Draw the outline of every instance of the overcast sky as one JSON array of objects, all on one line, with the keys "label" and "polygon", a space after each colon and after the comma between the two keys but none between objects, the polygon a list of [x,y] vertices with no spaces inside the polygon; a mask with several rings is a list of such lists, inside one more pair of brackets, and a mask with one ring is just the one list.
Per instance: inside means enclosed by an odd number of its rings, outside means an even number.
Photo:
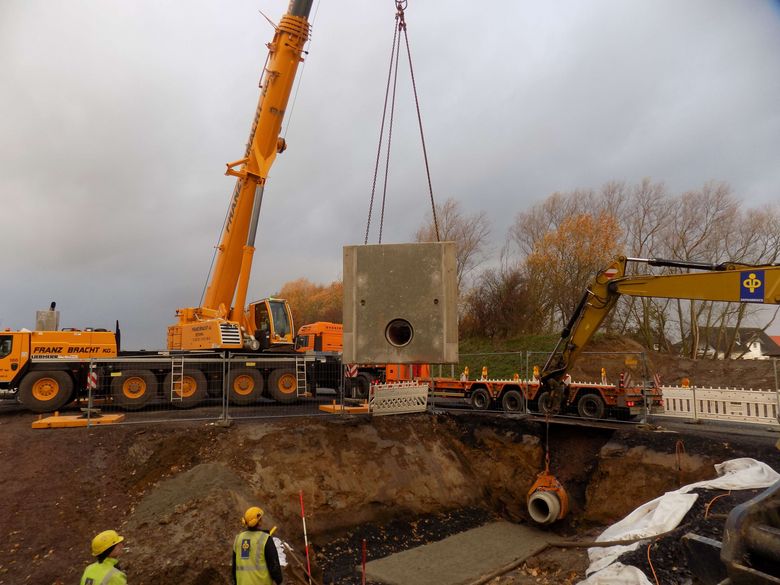
[{"label": "overcast sky", "polygon": [[[111,327],[119,318],[126,348],[162,348],[176,307],[198,306],[233,184],[223,164],[241,157],[256,105],[260,72],[273,31],[259,10],[277,22],[287,7],[286,0],[185,1],[181,0],[0,0],[0,210],[3,256],[0,327],[34,327],[35,311],[57,300],[63,326]],[[516,215],[558,190],[595,187],[614,179],[635,183],[646,177],[665,182],[674,194],[696,188],[709,180],[726,181],[749,206],[780,198],[780,3],[776,0],[493,1],[409,0],[407,19],[435,198],[456,198],[466,212],[487,211],[497,249]],[[324,284],[341,277],[342,245],[363,243],[395,14],[393,0],[314,0],[313,33],[296,100],[286,117],[288,150],[276,160],[266,187],[249,296],[256,299],[276,292],[284,282],[302,277]],[[383,242],[408,242],[429,207],[411,88],[404,83],[399,89]]]}]

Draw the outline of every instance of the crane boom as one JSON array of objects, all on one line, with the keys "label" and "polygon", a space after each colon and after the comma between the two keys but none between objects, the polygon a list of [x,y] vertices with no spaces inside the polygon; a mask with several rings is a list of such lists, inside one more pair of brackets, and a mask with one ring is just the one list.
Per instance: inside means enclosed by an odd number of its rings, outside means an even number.
[{"label": "crane boom", "polygon": [[[280,134],[284,115],[309,32],[308,18],[313,0],[291,0],[287,11],[276,28],[272,42],[267,44],[269,54],[261,85],[261,92],[244,157],[228,164],[226,174],[237,178],[217,252],[215,265],[201,307],[177,309],[178,323],[169,327],[168,344],[170,349],[256,348],[254,311],[244,311],[255,246],[255,241],[264,188],[270,169],[277,155],[285,150],[286,144]],[[285,305],[282,311],[274,310],[266,300],[265,321],[274,324],[273,315],[290,317],[289,307]],[[292,347],[292,325],[288,322],[283,328],[286,342]]]},{"label": "crane boom", "polygon": [[[649,297],[768,304],[780,304],[780,264],[756,265],[737,263],[712,264],[656,259],[630,258],[621,256],[614,259],[606,269],[599,272],[588,288],[563,331],[555,348],[548,358],[541,374],[542,390],[548,392],[551,402],[542,407],[546,410],[558,411],[563,394],[562,380],[573,366],[580,353],[611,311],[620,296]],[[662,275],[626,275],[627,262],[638,262],[650,265],[691,269],[699,272]]]}]

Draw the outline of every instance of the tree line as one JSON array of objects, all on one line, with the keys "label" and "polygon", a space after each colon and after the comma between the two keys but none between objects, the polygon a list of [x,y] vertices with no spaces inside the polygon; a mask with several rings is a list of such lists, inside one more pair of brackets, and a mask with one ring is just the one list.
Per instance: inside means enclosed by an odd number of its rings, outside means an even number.
[{"label": "tree line", "polygon": [[[456,242],[457,279],[460,293],[459,319],[461,337],[511,338],[520,335],[558,332],[568,320],[593,277],[618,255],[711,263],[731,261],[752,264],[774,264],[780,260],[780,203],[748,208],[726,183],[710,181],[696,189],[679,194],[671,193],[663,183],[645,179],[635,185],[611,180],[599,189],[582,189],[555,193],[516,216],[499,250],[490,248],[491,227],[485,211],[467,214],[453,198],[435,206],[440,240]],[[760,307],[747,304],[630,297],[621,299],[601,330],[635,337],[647,347],[671,351],[674,344],[684,354],[695,358],[699,339],[718,339],[719,347],[730,354],[738,328],[755,321]],[[284,285],[279,295],[289,300],[297,323],[325,320],[341,322],[342,284],[337,281],[323,287],[302,279]],[[419,242],[436,241],[431,212],[412,237]],[[764,311],[763,329],[771,325],[778,310]],[[672,274],[688,271],[680,268],[656,268],[654,274]]]}]

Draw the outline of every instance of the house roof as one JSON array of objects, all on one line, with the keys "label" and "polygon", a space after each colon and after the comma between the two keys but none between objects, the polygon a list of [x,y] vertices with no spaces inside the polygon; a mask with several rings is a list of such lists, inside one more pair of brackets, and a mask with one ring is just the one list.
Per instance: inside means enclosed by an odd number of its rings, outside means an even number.
[{"label": "house roof", "polygon": [[700,328],[700,346],[706,346],[724,352],[733,340],[732,354],[738,355],[747,352],[751,343],[758,341],[763,355],[768,356],[780,357],[780,336],[769,337],[762,328],[752,327],[743,327],[739,328],[728,327],[724,328]]}]

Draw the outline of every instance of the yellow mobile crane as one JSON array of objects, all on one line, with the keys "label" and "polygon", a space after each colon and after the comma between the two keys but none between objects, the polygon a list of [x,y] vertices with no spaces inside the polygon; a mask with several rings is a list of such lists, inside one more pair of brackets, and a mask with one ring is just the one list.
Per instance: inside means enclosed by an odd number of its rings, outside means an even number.
[{"label": "yellow mobile crane", "polygon": [[267,298],[245,306],[254,250],[255,239],[265,183],[270,169],[277,155],[285,150],[286,144],[280,133],[283,119],[305,43],[309,34],[308,17],[313,0],[291,0],[287,11],[277,27],[273,41],[268,44],[269,53],[261,88],[261,93],[244,158],[227,164],[226,174],[238,177],[217,251],[215,267],[200,307],[181,308],[176,311],[178,322],[168,328],[168,348],[172,350],[241,350],[294,349],[294,333],[291,312],[285,300]]},{"label": "yellow mobile crane", "polygon": [[[103,329],[59,330],[57,324],[30,331],[0,331],[0,398],[17,399],[26,407],[37,412],[53,412],[74,399],[85,395],[93,375],[99,378],[95,391],[96,396],[110,396],[115,404],[129,410],[141,409],[155,398],[167,396],[174,406],[182,408],[198,405],[209,393],[208,374],[195,363],[184,366],[184,357],[192,350],[201,357],[204,351],[276,350],[290,354],[256,353],[240,367],[232,368],[228,379],[228,394],[232,403],[251,404],[265,394],[278,401],[288,402],[296,399],[299,393],[298,372],[301,359],[295,356],[292,317],[286,301],[271,298],[245,305],[264,185],[276,155],[284,151],[286,145],[280,134],[283,117],[309,32],[308,18],[313,0],[291,0],[287,12],[275,28],[261,86],[261,93],[245,154],[242,159],[228,164],[227,174],[238,177],[218,249],[215,268],[201,307],[177,309],[178,322],[168,328],[168,352],[120,352],[119,327],[114,333]],[[180,361],[181,370],[174,373],[171,362],[173,356]],[[92,358],[103,358],[112,361],[99,364],[93,371]]]},{"label": "yellow mobile crane", "polygon": [[[755,265],[729,262],[716,264],[657,259],[631,258],[619,256],[604,270],[599,273],[590,285],[565,327],[555,348],[548,358],[540,376],[541,389],[537,403],[542,412],[558,412],[565,397],[567,406],[576,396],[564,397],[565,391],[563,380],[585,346],[610,312],[621,295],[711,301],[775,304],[780,304],[780,265]],[[659,275],[625,275],[628,262],[644,263],[650,266],[673,267],[698,271],[677,274]],[[593,400],[593,395],[584,394],[576,397],[580,401]],[[583,404],[585,411],[600,406]]]}]

